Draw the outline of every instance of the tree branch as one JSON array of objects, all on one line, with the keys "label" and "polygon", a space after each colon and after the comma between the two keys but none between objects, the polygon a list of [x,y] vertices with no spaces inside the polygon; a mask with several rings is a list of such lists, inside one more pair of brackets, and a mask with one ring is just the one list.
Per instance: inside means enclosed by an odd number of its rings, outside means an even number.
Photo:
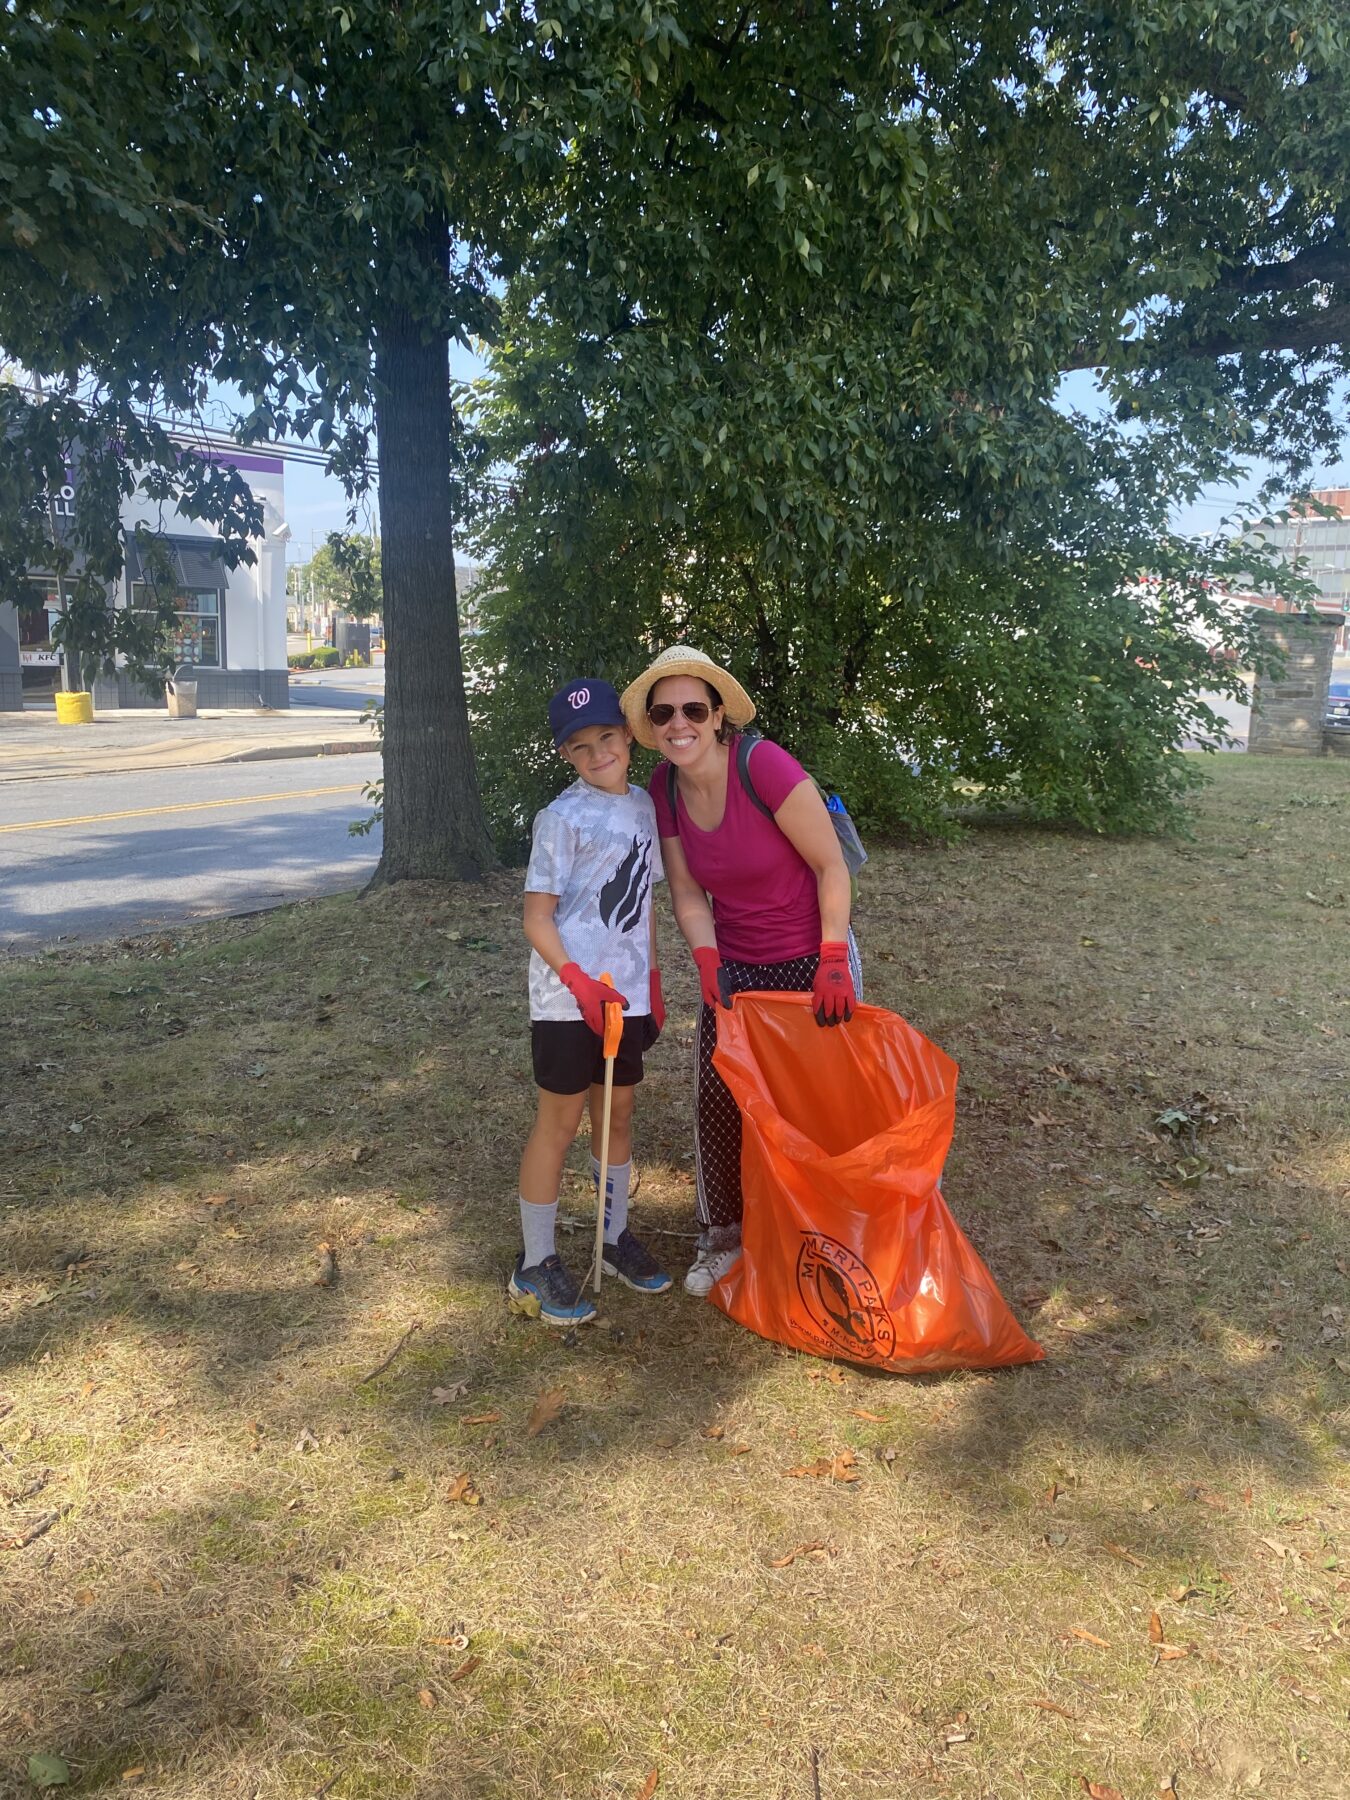
[{"label": "tree branch", "polygon": [[[1157,344],[1155,354],[1140,357],[1141,366],[1163,367],[1188,360],[1211,360],[1235,354],[1257,354],[1286,350],[1309,354],[1350,346],[1350,302],[1313,313],[1255,323],[1249,329],[1213,330],[1178,345]],[[1059,365],[1062,373],[1103,366],[1112,360],[1112,350],[1147,351],[1149,341],[1117,340],[1112,346],[1078,346]]]}]

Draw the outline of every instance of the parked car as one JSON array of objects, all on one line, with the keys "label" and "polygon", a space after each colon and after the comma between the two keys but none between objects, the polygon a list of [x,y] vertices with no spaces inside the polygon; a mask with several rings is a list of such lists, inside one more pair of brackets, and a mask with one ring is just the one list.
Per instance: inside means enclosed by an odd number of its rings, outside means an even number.
[{"label": "parked car", "polygon": [[1329,687],[1324,720],[1326,729],[1350,731],[1350,675],[1337,674],[1332,677]]}]

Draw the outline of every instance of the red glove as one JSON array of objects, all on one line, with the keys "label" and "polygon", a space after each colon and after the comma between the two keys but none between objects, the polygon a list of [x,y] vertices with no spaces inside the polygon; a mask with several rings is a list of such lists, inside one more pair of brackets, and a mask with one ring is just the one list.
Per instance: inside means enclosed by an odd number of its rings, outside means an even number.
[{"label": "red glove", "polygon": [[820,947],[818,968],[813,983],[813,1009],[818,1026],[834,1026],[850,1020],[857,1000],[848,960],[848,945],[844,942],[823,942]]},{"label": "red glove", "polygon": [[604,1036],[604,1006],[617,1003],[626,1009],[630,1003],[623,994],[586,974],[575,962],[568,962],[559,971],[559,977],[576,1001],[586,1024],[598,1036]]},{"label": "red glove", "polygon": [[723,962],[720,953],[714,947],[704,947],[693,950],[693,956],[699,972],[703,1002],[710,1006],[727,1005],[718,976]]},{"label": "red glove", "polygon": [[666,1010],[663,997],[660,969],[653,968],[650,972],[649,990],[650,1012],[653,1025],[657,1034],[663,1029],[666,1019]]}]

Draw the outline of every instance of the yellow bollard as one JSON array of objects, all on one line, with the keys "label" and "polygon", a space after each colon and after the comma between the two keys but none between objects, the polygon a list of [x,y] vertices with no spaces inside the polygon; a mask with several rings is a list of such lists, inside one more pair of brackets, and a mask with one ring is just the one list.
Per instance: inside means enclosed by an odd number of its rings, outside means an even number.
[{"label": "yellow bollard", "polygon": [[88,692],[58,692],[55,697],[57,722],[65,724],[94,723],[94,714],[92,695]]}]

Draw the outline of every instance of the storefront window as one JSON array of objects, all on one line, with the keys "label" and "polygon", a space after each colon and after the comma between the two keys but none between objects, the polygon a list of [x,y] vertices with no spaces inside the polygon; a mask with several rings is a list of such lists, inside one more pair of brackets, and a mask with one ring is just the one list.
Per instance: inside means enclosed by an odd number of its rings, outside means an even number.
[{"label": "storefront window", "polygon": [[[179,625],[170,635],[170,646],[175,663],[201,667],[221,667],[220,593],[217,589],[183,588],[176,590],[174,598],[179,612]],[[149,610],[149,596],[146,584],[137,582],[132,585],[132,606]]]},{"label": "storefront window", "polygon": [[60,653],[52,646],[51,633],[63,606],[55,577],[30,577],[30,585],[42,604],[37,608],[21,608],[18,617],[22,686],[25,693],[38,696],[48,695],[61,688]]}]

